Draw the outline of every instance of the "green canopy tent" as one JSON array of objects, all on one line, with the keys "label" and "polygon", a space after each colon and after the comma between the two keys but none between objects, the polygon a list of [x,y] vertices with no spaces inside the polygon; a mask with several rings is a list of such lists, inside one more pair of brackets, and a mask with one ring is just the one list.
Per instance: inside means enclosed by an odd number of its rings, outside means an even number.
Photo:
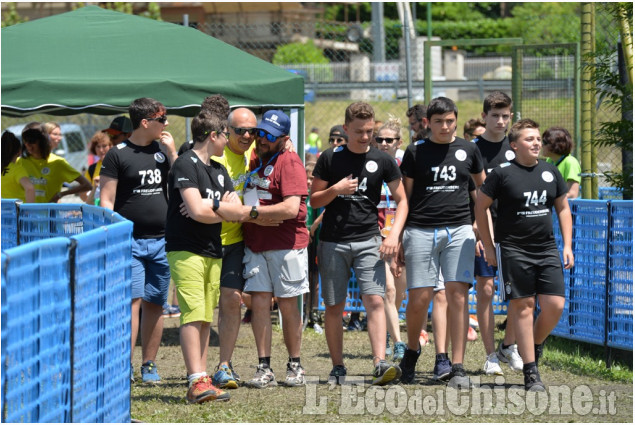
[{"label": "green canopy tent", "polygon": [[77,10],[8,27],[2,29],[1,115],[19,117],[40,113],[55,115],[72,115],[82,113],[110,115],[126,110],[131,101],[140,97],[151,97],[163,102],[171,115],[192,116],[199,110],[202,100],[210,94],[219,93],[226,97],[232,107],[242,106],[283,109],[290,113],[293,125],[292,136],[301,149],[304,139],[304,79],[192,28],[102,9],[96,6],[88,6]]}]

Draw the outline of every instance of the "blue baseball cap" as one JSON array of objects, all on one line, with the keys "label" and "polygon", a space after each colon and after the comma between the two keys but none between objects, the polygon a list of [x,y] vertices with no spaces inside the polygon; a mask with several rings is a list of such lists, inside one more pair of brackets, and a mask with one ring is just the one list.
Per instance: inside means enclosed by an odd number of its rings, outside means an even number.
[{"label": "blue baseball cap", "polygon": [[277,138],[289,134],[291,125],[290,118],[283,112],[279,110],[271,110],[264,113],[261,121],[258,125],[257,128],[265,131]]}]

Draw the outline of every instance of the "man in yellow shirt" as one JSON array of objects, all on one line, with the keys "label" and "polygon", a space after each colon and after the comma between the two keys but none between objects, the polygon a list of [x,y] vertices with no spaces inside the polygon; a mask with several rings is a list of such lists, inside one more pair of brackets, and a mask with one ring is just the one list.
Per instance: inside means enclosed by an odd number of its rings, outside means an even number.
[{"label": "man in yellow shirt", "polygon": [[[243,276],[243,264],[244,248],[242,224],[223,221],[221,234],[223,253],[218,328],[219,326],[220,362],[213,377],[213,385],[223,389],[228,388],[234,389],[238,387],[239,377],[231,366],[231,360],[240,327],[241,299],[242,293],[245,283]],[[254,141],[257,122],[255,114],[247,108],[237,108],[230,113],[228,119],[230,136],[222,157],[212,157],[212,159],[224,165],[232,179],[234,189],[242,199],[245,182],[249,175],[249,163],[255,147]]]}]

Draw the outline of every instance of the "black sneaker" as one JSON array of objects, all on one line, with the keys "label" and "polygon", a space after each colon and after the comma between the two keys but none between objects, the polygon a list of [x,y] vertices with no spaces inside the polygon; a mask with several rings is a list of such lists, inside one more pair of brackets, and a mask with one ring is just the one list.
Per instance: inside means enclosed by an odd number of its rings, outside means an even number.
[{"label": "black sneaker", "polygon": [[401,369],[402,373],[400,381],[405,384],[410,384],[414,382],[415,374],[415,370],[416,364],[421,352],[421,347],[417,351],[406,348],[404,355],[399,365]]},{"label": "black sneaker", "polygon": [[453,364],[449,377],[448,386],[452,388],[459,389],[468,389],[472,387],[471,382],[464,369],[462,364]]},{"label": "black sneaker", "polygon": [[378,364],[374,367],[373,374],[373,378],[372,385],[385,385],[401,377],[402,372],[399,366],[387,363],[385,360],[380,360]]},{"label": "black sneaker", "polygon": [[525,390],[535,392],[542,392],[546,391],[545,387],[541,380],[537,367],[534,367],[528,371],[524,371],[524,376]]},{"label": "black sneaker", "polygon": [[342,365],[335,365],[331,371],[329,375],[328,382],[329,384],[338,385],[343,385],[345,381],[347,373],[347,369]]},{"label": "black sneaker", "polygon": [[446,354],[436,354],[435,359],[435,365],[433,371],[433,380],[448,380],[452,371],[452,364]]},{"label": "black sneaker", "polygon": [[544,340],[543,343],[536,345],[534,345],[534,349],[535,359],[536,366],[538,366],[539,360],[542,356],[543,354],[544,342],[545,344]]}]

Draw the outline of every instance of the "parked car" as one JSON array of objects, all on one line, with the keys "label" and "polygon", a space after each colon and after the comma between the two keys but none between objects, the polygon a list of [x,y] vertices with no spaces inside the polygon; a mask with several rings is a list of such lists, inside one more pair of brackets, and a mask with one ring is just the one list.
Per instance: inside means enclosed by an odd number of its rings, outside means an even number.
[{"label": "parked car", "polygon": [[[62,135],[62,139],[58,147],[53,153],[64,158],[78,171],[83,172],[88,166],[88,155],[87,140],[80,126],[73,123],[60,123],[60,127]],[[18,124],[4,129],[13,133],[21,140],[21,134],[23,129],[26,124]]]}]

